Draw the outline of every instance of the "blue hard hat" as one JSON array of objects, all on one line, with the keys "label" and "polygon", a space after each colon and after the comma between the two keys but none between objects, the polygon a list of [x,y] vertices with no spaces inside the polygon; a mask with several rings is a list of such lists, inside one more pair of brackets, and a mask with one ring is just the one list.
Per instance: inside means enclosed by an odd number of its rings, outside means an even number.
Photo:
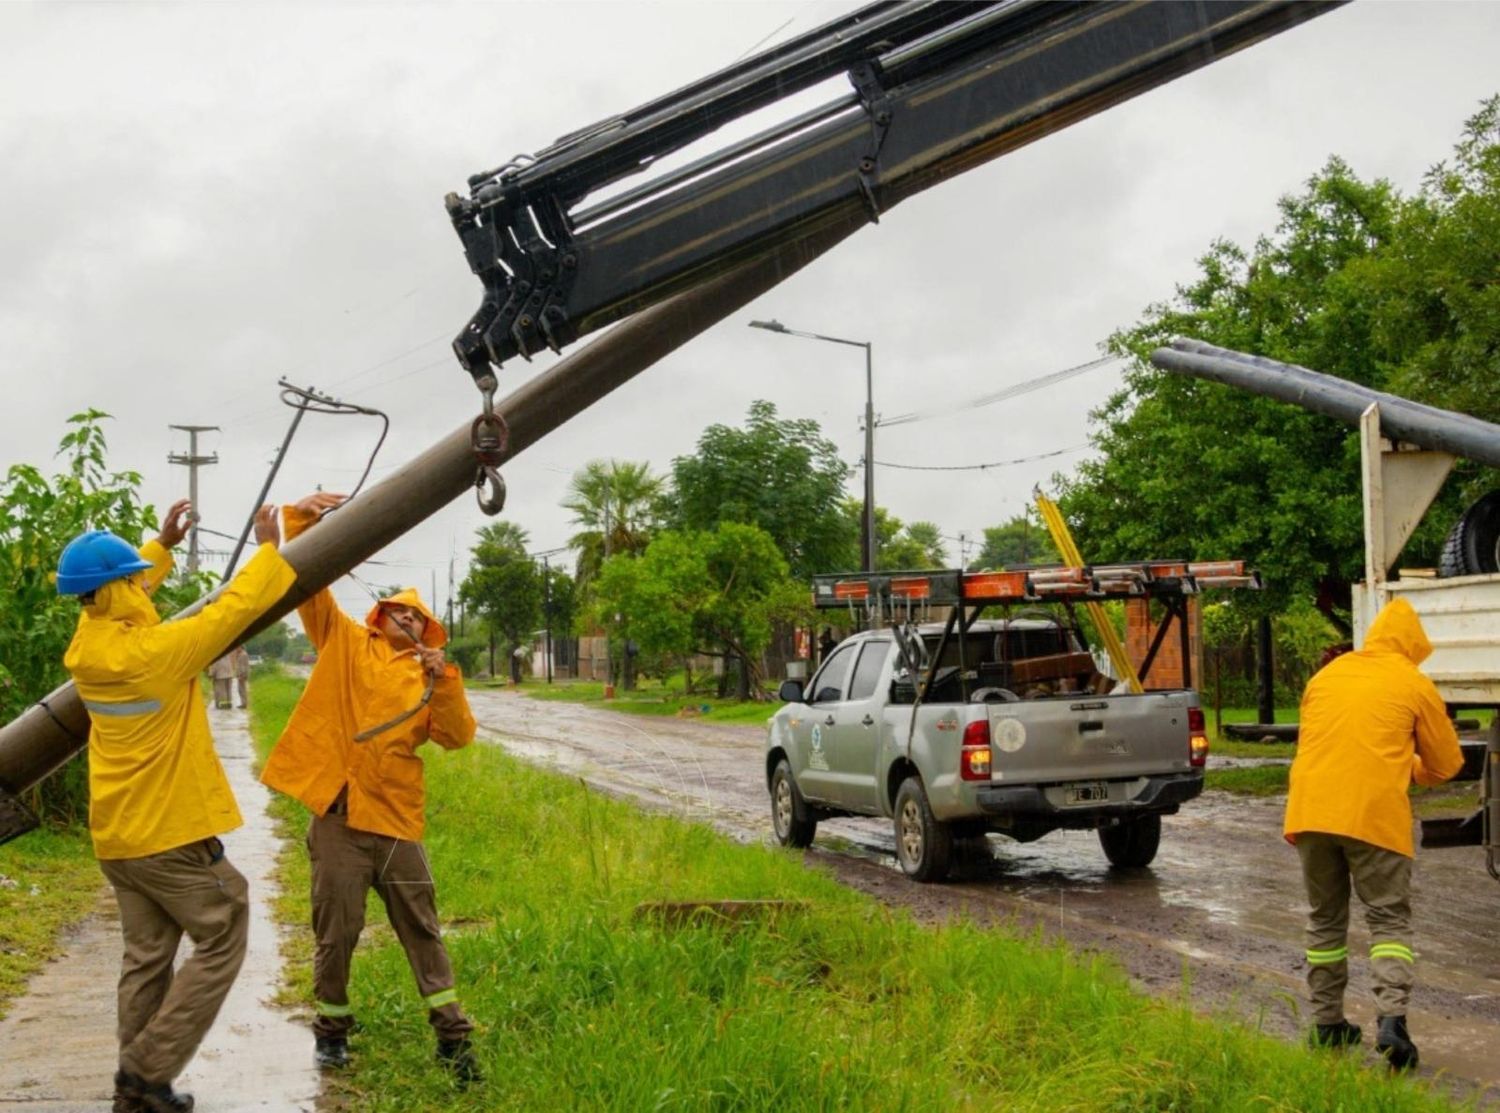
[{"label": "blue hard hat", "polygon": [[134,546],[107,530],[91,530],[77,537],[66,546],[59,559],[56,584],[59,595],[79,595],[93,591],[109,582],[152,567],[151,562],[144,560]]}]

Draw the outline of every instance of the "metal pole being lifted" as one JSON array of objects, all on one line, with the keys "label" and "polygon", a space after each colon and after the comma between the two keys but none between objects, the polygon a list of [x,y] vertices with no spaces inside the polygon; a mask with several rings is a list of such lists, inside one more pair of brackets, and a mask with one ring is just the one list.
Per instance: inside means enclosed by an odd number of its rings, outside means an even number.
[{"label": "metal pole being lifted", "polygon": [[[506,458],[512,457],[728,315],[740,309],[863,226],[867,219],[861,212],[833,215],[811,234],[620,323],[594,343],[564,359],[496,404],[510,432]],[[298,575],[289,592],[232,642],[238,644],[269,625],[474,486],[476,469],[468,421],[441,441],[313,529],[284,544],[281,551]],[[71,682],[56,689],[0,730],[0,817],[17,795],[41,781],[86,746],[90,720]],[[0,841],[21,832],[0,830]]]},{"label": "metal pole being lifted", "polygon": [[1334,376],[1181,337],[1151,353],[1152,364],[1172,373],[1199,377],[1289,403],[1357,426],[1364,411],[1373,403],[1378,404],[1382,434],[1390,439],[1465,457],[1500,468],[1500,426],[1475,417],[1422,404]]}]

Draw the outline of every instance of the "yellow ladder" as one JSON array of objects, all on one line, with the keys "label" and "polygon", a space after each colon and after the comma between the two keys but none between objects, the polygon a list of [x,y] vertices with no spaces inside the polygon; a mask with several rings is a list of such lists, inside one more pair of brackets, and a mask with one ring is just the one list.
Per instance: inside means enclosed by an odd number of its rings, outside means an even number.
[{"label": "yellow ladder", "polygon": [[[1103,642],[1116,672],[1128,682],[1131,691],[1138,694],[1143,692],[1143,686],[1109,617],[1102,604],[1091,600],[1086,605],[1098,635]],[[1034,490],[1034,497],[1042,517],[1065,564],[1072,567],[1084,567],[1084,562],[1068,527],[1057,504],[1045,496],[1039,487]]]}]

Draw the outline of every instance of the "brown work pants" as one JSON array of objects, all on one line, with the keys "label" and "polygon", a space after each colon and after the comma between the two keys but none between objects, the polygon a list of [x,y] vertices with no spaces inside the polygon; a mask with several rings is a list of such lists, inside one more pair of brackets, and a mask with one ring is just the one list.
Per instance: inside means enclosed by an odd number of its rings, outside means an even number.
[{"label": "brown work pants", "polygon": [[[153,1084],[172,1081],[188,1063],[211,1026],[244,960],[250,918],[247,880],[224,858],[222,843],[214,837],[142,858],[100,860],[101,870],[116,891],[125,949],[118,989],[119,1067]],[[174,960],[184,933],[194,942],[193,953],[174,974]]]},{"label": "brown work pants", "polygon": [[450,961],[442,941],[435,903],[435,888],[423,844],[351,829],[344,814],[332,813],[312,819],[307,839],[312,869],[312,912],[315,937],[314,984],[318,1014],[313,1027],[317,1036],[345,1036],[355,1022],[347,991],[352,955],[363,927],[367,893],[373,887],[384,904],[389,920],[406,954],[433,1029],[441,1040],[465,1038],[474,1028],[458,1004]]},{"label": "brown work pants", "polygon": [[238,694],[239,707],[243,709],[248,707],[248,676],[236,676],[236,686]]},{"label": "brown work pants", "polygon": [[215,706],[222,709],[232,707],[232,691],[233,677],[228,678],[214,678],[213,682]]},{"label": "brown work pants", "polygon": [[1350,837],[1305,831],[1296,840],[1310,906],[1307,934],[1308,981],[1316,1023],[1333,1024],[1345,1019],[1343,1000],[1348,979],[1347,932],[1351,883],[1363,906],[1371,940],[1370,959],[1379,1016],[1405,1016],[1414,976],[1414,958],[1411,946],[1409,898],[1412,858]]}]

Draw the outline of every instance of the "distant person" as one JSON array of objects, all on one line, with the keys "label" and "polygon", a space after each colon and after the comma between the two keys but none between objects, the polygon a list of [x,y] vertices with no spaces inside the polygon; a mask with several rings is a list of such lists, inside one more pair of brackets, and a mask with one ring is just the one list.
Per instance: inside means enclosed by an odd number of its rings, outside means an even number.
[{"label": "distant person", "polygon": [[[376,602],[362,624],[344,614],[326,588],[299,606],[300,619],[318,654],[308,684],[263,770],[264,783],[301,801],[313,813],[307,841],[312,865],[312,914],[314,933],[315,1059],[320,1068],[337,1069],[349,1063],[348,1039],[355,1019],[347,991],[351,960],[363,927],[367,893],[374,888],[404,949],[437,1040],[437,1058],[461,1085],[481,1080],[470,1036],[474,1026],[460,1007],[450,960],[441,938],[433,879],[421,840],[425,825],[423,760],[415,751],[430,739],[448,750],[470,745],[476,729],[458,668],[444,660],[445,631],[412,588]],[[288,538],[296,537],[344,499],[324,492],[285,509]]]},{"label": "distant person", "polygon": [[237,686],[239,708],[248,709],[248,681],[251,667],[249,651],[242,645],[236,647],[232,652],[233,671]]},{"label": "distant person", "polygon": [[1451,779],[1464,764],[1456,733],[1435,685],[1416,667],[1433,652],[1416,612],[1405,599],[1387,603],[1370,627],[1362,649],[1337,656],[1311,678],[1302,698],[1297,753],[1292,765],[1283,834],[1298,850],[1310,906],[1306,958],[1316,1026],[1310,1037],[1314,1046],[1339,1047],[1360,1043],[1363,1031],[1346,1019],[1343,1000],[1348,974],[1346,937],[1351,883],[1364,908],[1371,939],[1370,957],[1378,1015],[1377,1050],[1395,1071],[1417,1066],[1419,1053],[1408,1032],[1406,1013],[1414,974],[1409,901],[1413,848],[1409,784],[1435,785]]},{"label": "distant person", "polygon": [[819,664],[826,660],[838,644],[832,633],[831,628],[825,626],[820,634],[818,642],[819,652]]},{"label": "distant person", "polygon": [[[91,718],[89,737],[89,825],[100,868],[115,890],[124,945],[118,991],[119,1066],[115,1077],[114,1110],[129,1113],[184,1113],[194,1107],[191,1095],[175,1093],[171,1084],[193,1056],[231,987],[245,956],[249,915],[246,879],[228,862],[219,836],[241,825],[241,817],[213,743],[197,678],[248,625],[292,587],[296,575],[279,553],[275,507],[263,506],[253,520],[259,550],[215,598],[194,615],[163,625],[149,596],[173,567],[170,551],[185,535],[191,507],[184,499],[171,506],[154,541],[137,548],[106,530],[92,530],[71,541],[59,558],[58,593],[78,596],[84,610],[63,661]],[[184,933],[194,942],[191,953],[174,974],[174,962]]]},{"label": "distant person", "polygon": [[232,686],[235,675],[234,671],[233,650],[212,661],[208,669],[208,674],[212,682],[214,697],[214,704],[217,709],[227,709],[232,707]]}]

